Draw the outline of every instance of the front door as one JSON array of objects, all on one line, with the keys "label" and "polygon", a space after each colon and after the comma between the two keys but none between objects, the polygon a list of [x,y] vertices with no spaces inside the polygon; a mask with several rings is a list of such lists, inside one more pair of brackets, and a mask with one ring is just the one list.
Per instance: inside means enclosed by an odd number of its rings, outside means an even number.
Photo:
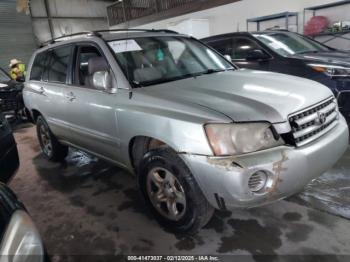
[{"label": "front door", "polygon": [[232,57],[232,62],[241,68],[245,68],[249,69],[258,70],[269,71],[269,68],[270,64],[268,59],[266,60],[251,60],[247,59],[249,55],[250,52],[254,50],[262,50],[262,48],[254,41],[247,37],[242,36],[238,37],[233,37],[228,50],[228,54]]},{"label": "front door", "polygon": [[65,93],[67,104],[67,117],[71,131],[69,134],[69,141],[78,147],[87,150],[99,156],[103,156],[112,160],[118,161],[119,142],[117,135],[116,100],[117,94],[108,93],[104,90],[99,90],[94,87],[92,79],[94,73],[100,71],[109,71],[110,69],[107,61],[98,47],[92,44],[81,44],[76,47],[75,55],[76,61],[73,71],[73,84]]}]

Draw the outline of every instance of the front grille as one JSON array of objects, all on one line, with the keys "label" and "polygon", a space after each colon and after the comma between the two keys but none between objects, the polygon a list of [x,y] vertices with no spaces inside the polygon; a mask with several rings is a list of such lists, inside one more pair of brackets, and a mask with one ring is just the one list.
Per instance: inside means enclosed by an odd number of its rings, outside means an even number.
[{"label": "front grille", "polygon": [[293,134],[293,139],[296,146],[302,146],[320,137],[329,131],[337,124],[338,120],[338,111],[336,102],[334,98],[331,98],[312,107],[304,110],[300,112],[296,113],[289,117],[289,121],[291,125]]},{"label": "front grille", "polygon": [[8,111],[17,110],[18,106],[18,105],[16,100],[8,99],[0,99],[0,111],[4,112]]},{"label": "front grille", "polygon": [[18,108],[18,100],[17,98],[18,92],[9,91],[7,92],[0,92],[0,111],[4,112],[7,111],[17,110]]}]

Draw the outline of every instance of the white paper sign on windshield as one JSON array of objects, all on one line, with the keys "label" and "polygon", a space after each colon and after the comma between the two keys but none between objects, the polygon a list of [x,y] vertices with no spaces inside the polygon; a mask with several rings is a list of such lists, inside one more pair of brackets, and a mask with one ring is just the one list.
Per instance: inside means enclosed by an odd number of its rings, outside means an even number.
[{"label": "white paper sign on windshield", "polygon": [[135,51],[141,51],[142,49],[134,39],[129,39],[127,40],[121,40],[117,41],[109,42],[109,44],[115,53],[119,53]]}]

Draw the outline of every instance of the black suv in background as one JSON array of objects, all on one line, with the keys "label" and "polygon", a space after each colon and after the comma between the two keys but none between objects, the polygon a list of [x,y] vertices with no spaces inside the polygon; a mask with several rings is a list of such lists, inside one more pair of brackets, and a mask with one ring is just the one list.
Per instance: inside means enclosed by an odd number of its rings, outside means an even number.
[{"label": "black suv in background", "polygon": [[8,113],[14,113],[14,114],[17,118],[21,116],[20,115],[22,112],[24,115],[24,105],[23,100],[22,93],[24,86],[22,82],[19,82],[11,79],[9,75],[1,68],[0,69],[0,111]]},{"label": "black suv in background", "polygon": [[261,32],[244,32],[224,34],[202,39],[203,42],[215,49],[230,60],[239,67],[251,69],[269,71],[297,76],[317,81],[329,87],[338,99],[338,103],[341,111],[345,117],[349,120],[350,116],[350,53],[345,51],[336,50],[299,34],[286,31],[265,31]]},{"label": "black suv in background", "polygon": [[40,235],[35,225],[23,204],[18,199],[14,192],[8,187],[6,185],[15,174],[19,166],[19,158],[16,143],[9,124],[0,110],[0,255],[1,261],[49,262],[50,260],[46,253],[45,248]]},{"label": "black suv in background", "polygon": [[8,183],[17,170],[19,166],[19,160],[17,148],[16,143],[14,138],[10,127],[4,115],[0,111],[0,182]]}]

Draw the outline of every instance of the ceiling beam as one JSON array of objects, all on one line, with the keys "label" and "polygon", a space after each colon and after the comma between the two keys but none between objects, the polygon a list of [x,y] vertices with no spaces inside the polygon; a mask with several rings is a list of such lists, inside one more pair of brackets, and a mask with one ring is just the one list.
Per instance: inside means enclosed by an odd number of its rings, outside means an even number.
[{"label": "ceiling beam", "polygon": [[86,19],[103,20],[107,20],[107,17],[88,17],[84,16],[86,17],[78,16],[64,16],[60,17],[54,16],[49,17],[45,16],[35,16],[33,17],[32,15],[32,19],[53,19],[51,20],[58,19]]},{"label": "ceiling beam", "polygon": [[[163,11],[142,17],[133,19],[128,21],[124,23],[116,24],[110,24],[111,27],[116,25],[121,28],[128,28],[142,25],[166,19],[183,15],[204,10],[236,2],[243,1],[241,0],[216,0],[204,1],[198,0],[198,1],[190,3],[184,6],[174,7],[176,8],[171,8],[165,11]],[[110,9],[113,5],[109,7]]]},{"label": "ceiling beam", "polygon": [[52,21],[51,13],[49,7],[48,0],[44,0],[44,6],[45,8],[48,21],[50,33],[51,34],[51,38],[54,38],[54,29]]}]

